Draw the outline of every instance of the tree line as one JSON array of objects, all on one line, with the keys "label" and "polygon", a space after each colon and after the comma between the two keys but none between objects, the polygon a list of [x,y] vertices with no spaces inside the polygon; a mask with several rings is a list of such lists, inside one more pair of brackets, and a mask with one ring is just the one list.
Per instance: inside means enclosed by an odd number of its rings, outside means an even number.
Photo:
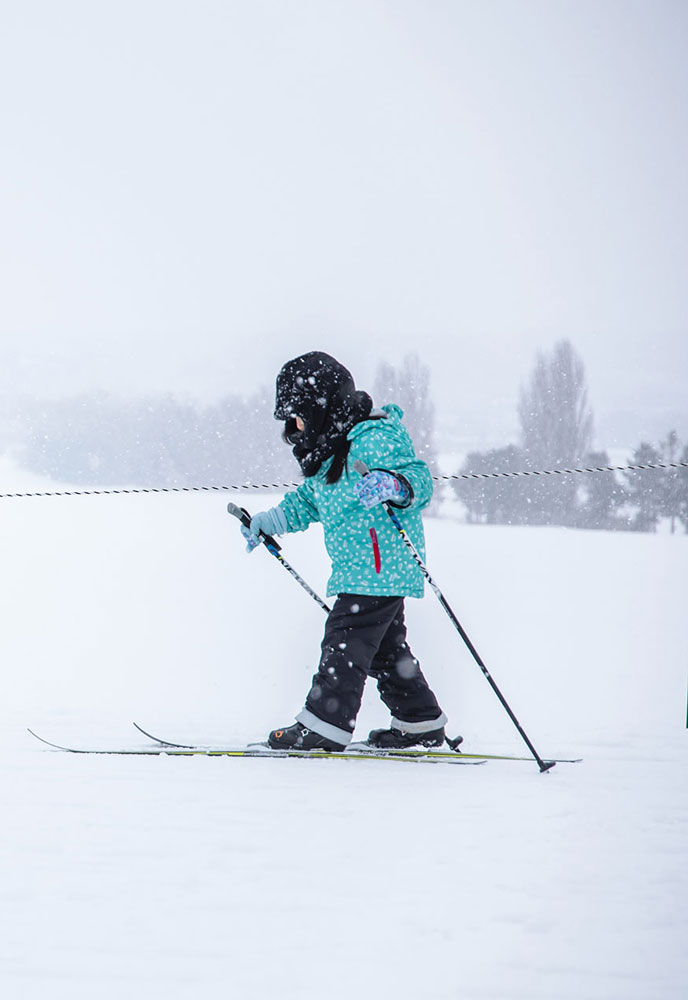
[{"label": "tree line", "polygon": [[[298,480],[298,469],[272,417],[273,389],[266,387],[249,396],[228,395],[211,406],[197,406],[170,395],[149,397],[127,402],[102,392],[57,401],[26,404],[4,441],[20,445],[20,457],[26,468],[76,486],[140,486],[164,488],[210,485],[287,483]],[[655,531],[662,520],[688,531],[688,469],[556,476],[452,480],[450,489],[463,506],[469,523],[540,525],[564,525],[569,527]],[[501,447],[469,453],[455,473],[459,475],[611,465],[607,451],[593,449],[593,415],[589,404],[583,363],[568,340],[560,342],[549,352],[540,353],[518,401],[519,441]],[[371,392],[376,405],[391,401],[401,404],[418,455],[437,473],[436,427],[429,368],[413,353],[394,365],[386,362],[378,366]],[[672,430],[661,443],[640,442],[627,464],[647,465],[688,460],[688,447]]]},{"label": "tree line", "polygon": [[[588,473],[572,475],[452,481],[454,492],[465,506],[470,523],[525,525],[562,525],[575,528],[618,529],[653,532],[665,518],[674,532],[678,523],[688,532],[688,469]],[[593,414],[589,404],[583,363],[569,341],[560,341],[550,353],[540,352],[528,383],[521,389],[518,407],[520,443],[468,454],[457,473],[462,475],[498,471],[514,472],[610,466],[608,451],[593,449]],[[641,442],[634,450],[627,465],[652,465],[670,462],[688,462],[688,444],[682,444],[673,430],[659,443]]]},{"label": "tree line", "polygon": [[[13,447],[27,469],[76,486],[141,486],[165,488],[211,485],[280,483],[296,481],[301,476],[288,446],[281,440],[280,427],[273,419],[274,392],[266,387],[247,397],[231,393],[209,407],[194,405],[168,394],[127,401],[105,393],[90,393],[62,400],[26,403],[4,435],[4,447]],[[417,452],[434,468],[434,412],[429,393],[429,370],[411,355],[398,366],[380,365],[371,391],[376,404],[395,401],[404,408],[406,423],[415,439]]]}]

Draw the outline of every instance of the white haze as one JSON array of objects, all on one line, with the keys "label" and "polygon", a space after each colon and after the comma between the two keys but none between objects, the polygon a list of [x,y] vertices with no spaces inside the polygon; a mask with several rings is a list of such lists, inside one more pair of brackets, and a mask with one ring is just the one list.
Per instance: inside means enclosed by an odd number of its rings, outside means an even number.
[{"label": "white haze", "polygon": [[585,361],[601,446],[629,446],[674,427],[688,429],[686,306],[687,243],[686,6],[671,2],[410,2],[399,0],[108,1],[2,3],[0,18],[0,393],[6,398],[52,396],[99,388],[127,395],[169,391],[205,400],[268,383],[285,359],[310,348],[329,350],[353,369],[361,385],[371,384],[377,363],[416,350],[430,366],[441,432],[474,446],[504,442],[515,434],[517,394],[538,350],[568,336]]}]

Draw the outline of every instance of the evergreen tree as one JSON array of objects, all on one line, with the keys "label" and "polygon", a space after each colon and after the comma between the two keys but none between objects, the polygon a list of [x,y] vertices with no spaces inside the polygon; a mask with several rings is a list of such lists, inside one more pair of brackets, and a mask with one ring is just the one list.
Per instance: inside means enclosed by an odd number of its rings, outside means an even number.
[{"label": "evergreen tree", "polygon": [[[585,475],[582,479],[581,493],[582,499],[579,509],[579,527],[603,529],[609,530],[623,526],[620,512],[627,498],[625,488],[616,478],[615,473],[604,472]],[[607,451],[596,451],[588,454],[583,461],[586,467],[603,467],[611,465]]]},{"label": "evergreen tree", "polygon": [[[682,502],[688,489],[688,470],[668,469],[660,473],[663,488],[662,493],[662,514],[670,519],[670,532],[674,534],[675,528]],[[668,434],[666,439],[659,444],[664,463],[675,463],[678,459],[680,448],[680,442],[676,431],[672,430]]]},{"label": "evergreen tree", "polygon": [[[622,473],[627,483],[626,492],[629,504],[633,510],[628,522],[631,530],[651,532],[655,531],[663,511],[664,501],[664,485],[661,479],[661,473],[655,470],[635,470]],[[660,451],[648,442],[643,442],[634,450],[629,465],[651,465],[661,463],[662,455]]]},{"label": "evergreen tree", "polygon": [[[686,533],[688,533],[688,467],[677,471],[677,476],[683,477],[680,480],[680,488],[678,491],[678,501],[676,511],[676,516],[683,526]],[[680,454],[679,461],[688,463],[688,444],[686,444]]]},{"label": "evergreen tree", "polygon": [[[455,493],[467,509],[469,523],[504,524],[522,523],[522,506],[519,496],[519,488],[522,481],[505,477],[495,478],[463,479],[452,480],[452,486]],[[460,475],[509,471],[520,471],[523,467],[523,458],[521,450],[512,444],[503,448],[494,449],[484,452],[473,452],[468,454],[459,472]]]}]

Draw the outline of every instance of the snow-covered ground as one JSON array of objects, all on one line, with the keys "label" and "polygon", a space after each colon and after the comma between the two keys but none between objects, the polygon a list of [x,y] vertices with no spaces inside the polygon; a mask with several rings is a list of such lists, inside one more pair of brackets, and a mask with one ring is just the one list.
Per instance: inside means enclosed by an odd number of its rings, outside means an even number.
[{"label": "snow-covered ground", "polygon": [[[317,660],[324,614],[262,549],[248,557],[221,494],[0,500],[3,707],[0,848],[0,990],[10,1000],[262,998],[454,998],[480,1000],[682,1000],[688,995],[688,735],[686,731],[688,538],[534,529],[473,527],[444,520],[428,520],[428,564],[542,756],[584,756],[585,761],[540,775],[534,763],[492,762],[478,768],[379,762],[84,756],[52,752],[31,739],[24,726],[73,745],[142,746],[133,719],[173,739],[241,743],[294,718]],[[431,593],[421,602],[409,601],[410,641],[466,749],[528,752]],[[285,540],[285,555],[322,592],[328,572],[318,531]],[[360,716],[360,734],[387,719],[372,689]],[[257,510],[275,498],[249,496],[242,501]]]}]

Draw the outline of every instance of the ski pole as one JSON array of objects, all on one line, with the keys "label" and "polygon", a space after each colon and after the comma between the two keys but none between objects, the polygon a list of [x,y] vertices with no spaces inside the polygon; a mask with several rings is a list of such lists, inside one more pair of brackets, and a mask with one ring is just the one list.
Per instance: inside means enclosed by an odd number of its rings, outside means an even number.
[{"label": "ski pole", "polygon": [[[260,540],[270,552],[324,611],[329,614],[331,610],[328,606],[287,561],[281,553],[281,547],[275,539],[260,531]],[[251,516],[246,510],[230,502],[227,506],[228,512],[239,519],[246,528],[250,528]]]},{"label": "ski pole", "polygon": [[[541,773],[546,771],[555,766],[555,761],[544,761],[539,755],[497,685],[464,629],[436,583],[425,566],[415,546],[409,537],[393,509],[388,502],[384,502],[383,506],[430,586],[478,665],[536,761]],[[363,461],[357,460],[353,463],[355,471],[364,477],[370,471]]]}]

